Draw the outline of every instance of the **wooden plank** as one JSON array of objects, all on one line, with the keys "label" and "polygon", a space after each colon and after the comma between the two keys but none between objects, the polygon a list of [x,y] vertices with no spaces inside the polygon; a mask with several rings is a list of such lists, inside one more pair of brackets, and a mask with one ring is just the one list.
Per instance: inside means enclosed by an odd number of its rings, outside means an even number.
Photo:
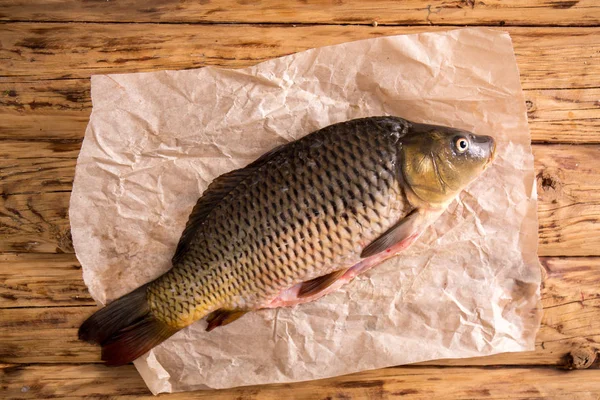
[{"label": "wooden plank", "polygon": [[47,192],[42,194],[31,194],[11,195],[1,194],[0,199],[0,253],[5,252],[69,253],[73,252],[68,215],[70,192]]},{"label": "wooden plank", "polygon": [[[538,182],[540,238],[539,254],[543,256],[600,256],[600,171],[597,166],[600,149],[599,145],[533,145]],[[12,159],[0,160],[0,177],[6,169],[12,174],[9,178],[0,182],[3,195],[0,200],[0,252],[72,252],[68,215],[69,192],[54,192],[54,189],[69,190],[76,159],[51,158],[52,147],[39,146],[34,151],[40,159]],[[21,152],[16,143],[12,150],[5,150],[12,154]],[[48,172],[34,173],[41,163]],[[60,169],[61,179],[53,178],[52,173]],[[64,146],[66,153],[73,152],[70,143]],[[22,178],[18,173],[18,168],[25,170]],[[10,167],[15,163],[18,167]]]},{"label": "wooden plank", "polygon": [[81,140],[67,141],[62,140],[48,141],[0,140],[0,192],[4,195],[64,191],[71,191],[77,158],[81,145]]},{"label": "wooden plank", "polygon": [[[0,185],[0,191],[5,194],[12,193],[19,194],[62,191],[71,191],[75,170],[76,158],[46,158],[28,157],[30,158],[8,159],[0,161],[2,178]],[[26,147],[35,147],[35,143],[26,143]]]},{"label": "wooden plank", "polygon": [[570,146],[564,145],[550,146],[536,145],[534,152],[538,190],[538,210],[540,243],[539,254],[545,256],[580,255],[600,255],[600,186],[600,177],[598,165],[600,154],[600,146]]},{"label": "wooden plank", "polygon": [[[74,254],[0,253],[0,308],[66,306],[92,306],[97,305],[90,296],[82,279],[81,267]],[[542,257],[540,260],[546,274],[542,291],[545,306],[550,307],[587,299],[597,299],[600,295],[597,289],[597,284],[600,280],[600,259],[584,257],[567,258],[555,257]]]},{"label": "wooden plank", "polygon": [[600,143],[600,88],[591,88],[587,89],[541,90],[524,90],[528,112],[528,117],[530,130],[533,142],[566,143]]},{"label": "wooden plank", "polygon": [[[0,56],[4,64],[0,77],[4,77],[6,82],[40,79],[87,78],[90,74],[135,72],[168,69],[196,68],[208,65],[227,67],[239,67],[251,65],[272,58],[320,46],[388,35],[449,29],[445,27],[389,27],[318,25],[281,26],[277,25],[257,26],[253,25],[115,24],[42,23],[19,23],[2,25],[2,46]],[[600,55],[600,28],[510,28],[505,28],[512,35],[524,89],[587,88],[596,87],[600,77],[597,59]]]},{"label": "wooden plank", "polygon": [[[81,267],[74,254],[5,253],[0,255],[0,308],[66,306],[94,306],[97,304],[91,298],[82,279]],[[540,261],[545,271],[544,286],[541,291],[546,308],[582,300],[597,299],[600,295],[597,289],[597,284],[600,280],[600,259],[584,257],[565,258],[557,257],[542,257]]]},{"label": "wooden plank", "polygon": [[[81,324],[96,308],[83,306],[81,307],[60,307],[0,309],[0,325],[4,334],[0,338],[0,363],[96,363],[101,361],[99,347],[77,340],[77,329]],[[452,366],[495,365],[549,365],[562,366],[566,364],[568,355],[581,349],[589,349],[600,350],[600,301],[597,297],[549,307],[545,309],[541,328],[538,334],[535,351],[516,353],[504,353],[491,356],[465,359],[435,360],[422,365]],[[592,290],[586,286],[585,291]]]},{"label": "wooden plank", "polygon": [[[48,363],[99,362],[99,352],[97,347],[78,341],[76,331],[81,322],[95,310],[94,303],[88,296],[75,260],[63,255],[56,256],[40,255],[5,255],[0,261],[0,289],[1,307],[53,305],[74,305],[70,307],[10,308],[0,309],[0,328],[4,334],[0,338],[0,363]],[[468,359],[438,360],[422,364],[451,366],[472,365],[565,365],[569,354],[580,350],[593,349],[600,350],[600,294],[597,289],[600,278],[600,258],[543,258],[542,262],[546,275],[541,293],[544,310],[542,325],[537,337],[535,351],[519,353],[513,353]]]},{"label": "wooden plank", "polygon": [[[9,144],[15,148],[9,156],[13,158],[23,157],[17,150],[24,145],[14,140],[71,140],[76,141],[82,139],[91,113],[90,83],[89,79],[70,79],[68,80],[42,80],[31,82],[0,82],[0,138],[3,142],[0,148],[0,156]],[[585,89],[539,90],[525,90],[524,94],[527,102],[532,142],[569,143],[600,143],[600,88],[587,88]]]},{"label": "wooden plank", "polygon": [[[472,399],[476,398],[515,399],[597,400],[600,395],[600,370],[592,369],[567,372],[549,368],[449,368],[408,366],[369,371],[334,378],[288,384],[264,385],[214,391],[215,390],[171,394],[165,397],[172,400],[183,399],[247,399],[277,400],[284,399],[388,399],[394,398],[411,399]],[[71,399],[88,398],[135,399],[154,399],[133,366],[109,368],[98,365],[50,365],[14,366],[8,365],[0,370],[0,375],[7,399],[28,399],[51,398]]]},{"label": "wooden plank", "polygon": [[33,3],[26,0],[18,0],[0,3],[0,20],[11,21],[62,21],[127,22],[186,22],[303,23],[338,24],[371,24],[375,21],[380,24],[419,25],[441,24],[476,25],[525,25],[529,26],[544,25],[598,25],[600,21],[600,6],[593,0],[568,1],[558,0],[530,0],[526,2],[518,0],[456,1],[390,0],[366,1],[357,0],[331,1],[313,0],[307,1],[297,0],[293,1],[277,0],[267,2],[230,0],[190,2],[171,0],[149,3],[143,1],[105,2],[65,0],[46,0]]},{"label": "wooden plank", "polygon": [[6,253],[0,255],[0,308],[11,307],[37,307],[60,306],[95,306],[96,304],[91,298],[83,281],[81,267],[74,254],[64,254]]},{"label": "wooden plank", "polygon": [[[8,82],[4,79],[0,79],[0,140],[6,139],[19,140],[31,138],[38,139],[82,139],[91,111],[90,84],[89,79],[56,81],[50,80],[37,80],[29,82]],[[6,146],[3,142],[0,151]]]},{"label": "wooden plank", "polygon": [[83,306],[79,307],[20,308],[6,309],[0,309],[0,328],[2,332],[0,339],[0,363],[13,362],[59,363],[63,362],[100,362],[98,348],[88,343],[79,340],[77,336],[77,329],[89,314],[96,308]]},{"label": "wooden plank", "polygon": [[[70,140],[16,140],[2,140],[0,148],[0,159],[11,160],[18,160],[53,159],[58,161],[67,159],[72,160],[78,157],[81,146],[82,140],[78,139]],[[2,174],[3,179],[6,179],[7,175]]]},{"label": "wooden plank", "polygon": [[578,257],[574,258],[554,257],[541,257],[540,260],[543,270],[543,282],[541,290],[542,301],[545,308],[550,308],[571,303],[579,303],[588,300],[596,300],[600,299],[600,291],[597,290],[600,279],[600,258],[594,258]]}]

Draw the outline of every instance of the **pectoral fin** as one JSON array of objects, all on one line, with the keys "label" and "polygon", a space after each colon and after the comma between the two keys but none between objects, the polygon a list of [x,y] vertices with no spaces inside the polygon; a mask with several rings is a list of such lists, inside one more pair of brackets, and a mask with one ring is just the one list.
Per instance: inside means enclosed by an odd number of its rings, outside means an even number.
[{"label": "pectoral fin", "polygon": [[361,258],[367,258],[391,248],[395,245],[407,241],[407,247],[418,237],[424,228],[423,224],[424,220],[422,213],[420,213],[418,209],[415,209],[404,218],[399,221],[381,236],[364,248],[361,254]]},{"label": "pectoral fin", "polygon": [[329,274],[318,277],[303,283],[298,292],[298,298],[309,297],[314,295],[326,289],[343,276],[347,269],[340,269],[342,270],[335,271]]}]

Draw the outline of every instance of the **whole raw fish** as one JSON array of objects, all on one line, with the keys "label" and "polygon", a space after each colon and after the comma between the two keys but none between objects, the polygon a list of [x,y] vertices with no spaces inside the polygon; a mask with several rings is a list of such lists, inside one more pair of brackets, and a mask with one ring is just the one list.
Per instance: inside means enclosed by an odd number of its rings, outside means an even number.
[{"label": "whole raw fish", "polygon": [[466,185],[479,176],[493,158],[495,147],[493,138],[447,127],[419,124],[395,117],[371,117],[334,124],[270,151],[248,166],[223,175],[214,180],[194,207],[172,260],[173,267],[160,277],[109,304],[85,321],[79,331],[79,338],[102,345],[102,358],[108,365],[120,365],[134,360],[181,329],[208,315],[208,330],[227,324],[254,310],[294,305],[316,299],[338,288],[359,274],[410,246],[428,226],[436,220]]}]

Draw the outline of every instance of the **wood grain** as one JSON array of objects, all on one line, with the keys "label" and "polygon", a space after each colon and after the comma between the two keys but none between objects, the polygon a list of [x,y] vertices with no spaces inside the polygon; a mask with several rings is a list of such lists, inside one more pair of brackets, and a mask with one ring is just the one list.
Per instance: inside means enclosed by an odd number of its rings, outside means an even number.
[{"label": "wood grain", "polygon": [[10,194],[33,194],[46,192],[71,191],[77,158],[81,145],[81,140],[54,140],[50,141],[32,140],[0,140],[0,193],[5,197]]},{"label": "wood grain", "polygon": [[[545,275],[541,294],[545,312],[535,351],[469,359],[433,361],[414,366],[397,367],[312,382],[169,395],[170,398],[251,399],[447,398],[574,399],[600,399],[600,291],[600,257],[558,257],[600,255],[600,86],[600,3],[595,0],[432,0],[374,0],[287,0],[163,0],[151,1],[0,0],[0,5],[0,71],[0,397],[9,399],[52,398],[153,398],[132,365],[112,370],[98,364],[98,348],[75,340],[77,325],[96,308],[81,279],[81,269],[73,253],[68,220],[68,204],[76,160],[91,109],[89,78],[91,74],[184,69],[211,66],[238,68],[309,48],[386,35],[452,29],[463,25],[495,26],[512,34],[534,143],[579,143],[587,145],[535,145],[540,225],[540,253]],[[568,373],[558,368],[586,368]]]},{"label": "wood grain", "polygon": [[[3,25],[0,56],[5,66],[0,74],[6,82],[18,82],[42,79],[63,79],[88,78],[90,74],[134,72],[167,69],[186,69],[212,65],[223,67],[240,67],[252,65],[268,59],[320,46],[388,35],[449,29],[445,27],[380,27],[325,25],[306,26],[248,25],[202,25],[38,23],[15,23]],[[600,55],[600,28],[522,28],[506,28],[512,37],[524,89],[594,88],[600,79],[600,69],[597,62]]]},{"label": "wood grain", "polygon": [[[4,140],[0,149],[0,156],[8,146],[12,146],[10,158],[24,157],[26,153],[17,149],[26,145],[23,140],[35,140],[39,142],[34,148],[43,145],[41,140],[59,141],[63,144],[71,142],[74,148],[83,137],[91,111],[90,79],[68,79],[66,80],[42,80],[31,82],[16,82],[8,83],[0,81],[0,140]],[[529,124],[533,142],[564,143],[600,143],[600,89],[596,88],[580,89],[540,90],[530,89],[524,91],[528,110]]]},{"label": "wood grain", "polygon": [[77,330],[86,317],[95,309],[91,307],[50,307],[48,308],[26,308],[0,309],[0,328],[3,332],[0,341],[0,363],[5,363],[10,361],[20,363],[42,363],[51,362],[55,363],[94,362],[100,362],[98,349],[92,345],[78,340]]},{"label": "wood grain", "polygon": [[[8,82],[6,78],[0,78],[0,140],[7,139],[17,140],[30,139],[41,140],[50,138],[59,140],[82,139],[91,112],[90,79],[68,80],[38,80],[22,82]],[[6,146],[3,142],[0,148],[1,153]]]},{"label": "wood grain", "polygon": [[600,143],[600,89],[595,88],[587,89],[539,90],[524,90],[528,114],[529,126],[533,142],[564,143]]},{"label": "wood grain", "polygon": [[[77,340],[76,332],[82,321],[96,309],[82,282],[76,261],[65,255],[13,255],[0,258],[0,289],[1,307],[20,307],[0,309],[0,328],[3,332],[0,342],[0,363],[36,363],[99,362],[99,348]],[[500,354],[488,357],[450,360],[435,360],[421,365],[459,366],[464,365],[549,365],[564,366],[570,353],[576,350],[585,348],[600,349],[600,294],[597,289],[600,278],[600,258],[543,258],[542,263],[546,276],[541,294],[544,313],[542,325],[536,339],[536,350],[531,352]],[[54,305],[73,305],[68,307],[39,307],[50,303]]]},{"label": "wood grain", "polygon": [[[32,151],[37,158],[8,158],[0,161],[0,177],[5,177],[0,182],[0,239],[0,252],[19,252],[64,253],[72,252],[68,215],[69,192],[76,162],[75,158],[67,158],[75,152],[73,144],[46,144]],[[600,256],[600,171],[597,167],[600,154],[600,145],[533,145],[539,196],[538,213],[540,221],[540,245],[539,254],[543,256]],[[18,143],[11,142],[4,153],[16,154],[26,153],[30,150],[20,148]],[[57,145],[66,158],[52,158]]]},{"label": "wood grain", "polygon": [[[81,267],[74,254],[4,253],[0,257],[0,308],[44,307],[55,306],[95,306],[96,304],[90,296],[82,279]],[[540,261],[545,273],[542,297],[546,308],[587,300],[597,299],[600,295],[597,286],[600,281],[600,259],[584,257],[567,258],[555,257],[542,257]]]},{"label": "wood grain", "polygon": [[[58,161],[66,159],[75,159],[78,157],[82,141],[81,139],[69,140],[62,140],[58,139],[54,140],[35,139],[23,140],[14,139],[12,140],[2,140],[0,148],[0,159],[11,160],[27,160],[44,159],[53,159]],[[2,176],[4,180],[8,176],[3,174]]]},{"label": "wood grain", "polygon": [[561,0],[495,0],[477,1],[471,0],[435,1],[410,0],[396,1],[390,0],[368,1],[355,0],[333,1],[315,0],[305,1],[299,0],[293,1],[277,0],[268,2],[232,0],[182,2],[177,0],[163,0],[159,2],[133,1],[108,2],[102,1],[45,0],[32,3],[25,0],[0,3],[0,20],[15,21],[44,21],[147,22],[204,23],[211,22],[343,24],[371,24],[375,21],[380,24],[419,25],[444,24],[473,25],[580,25],[598,25],[600,21],[600,5],[594,0],[567,1]]},{"label": "wood grain", "polygon": [[[70,191],[73,180],[75,168],[76,158],[52,158],[30,157],[31,158],[6,159],[0,162],[1,166],[2,181],[0,185],[3,194],[27,194],[43,192]],[[30,144],[32,148],[36,144]]]},{"label": "wood grain", "polygon": [[55,306],[95,306],[96,304],[90,296],[82,278],[81,266],[74,254],[0,253],[0,308],[48,307]]},{"label": "wood grain", "polygon": [[68,215],[70,192],[49,192],[40,194],[29,194],[9,195],[3,194],[0,198],[0,253],[5,252],[69,253],[73,252]]},{"label": "wood grain", "polygon": [[[392,398],[413,399],[472,399],[476,398],[517,399],[597,400],[600,389],[599,370],[588,370],[565,372],[548,367],[520,368],[450,367],[443,368],[407,366],[371,371],[322,380],[289,384],[266,385],[224,390],[169,394],[166,398],[174,400],[181,399],[210,399],[214,400],[235,399],[253,400],[308,399],[388,399]],[[81,398],[154,399],[132,365],[113,369],[97,365],[54,365],[44,366],[6,365],[0,371],[7,399],[31,399],[48,398],[77,399]]]},{"label": "wood grain", "polygon": [[538,207],[540,247],[539,254],[545,256],[578,255],[600,255],[600,178],[598,164],[600,156],[600,146],[545,146],[537,145],[534,151],[539,202]]}]

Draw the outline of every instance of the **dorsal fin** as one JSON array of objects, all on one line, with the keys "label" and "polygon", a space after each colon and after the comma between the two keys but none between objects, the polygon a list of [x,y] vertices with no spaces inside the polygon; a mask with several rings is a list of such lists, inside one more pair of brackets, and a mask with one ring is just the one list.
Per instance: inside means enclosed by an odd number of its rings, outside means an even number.
[{"label": "dorsal fin", "polygon": [[245,179],[254,173],[256,170],[270,161],[285,148],[294,142],[281,145],[264,154],[259,158],[247,166],[222,175],[214,179],[198,200],[189,217],[188,221],[177,246],[175,253],[172,259],[173,264],[178,262],[187,250],[194,233],[214,208],[219,204],[221,200],[241,183]]}]

